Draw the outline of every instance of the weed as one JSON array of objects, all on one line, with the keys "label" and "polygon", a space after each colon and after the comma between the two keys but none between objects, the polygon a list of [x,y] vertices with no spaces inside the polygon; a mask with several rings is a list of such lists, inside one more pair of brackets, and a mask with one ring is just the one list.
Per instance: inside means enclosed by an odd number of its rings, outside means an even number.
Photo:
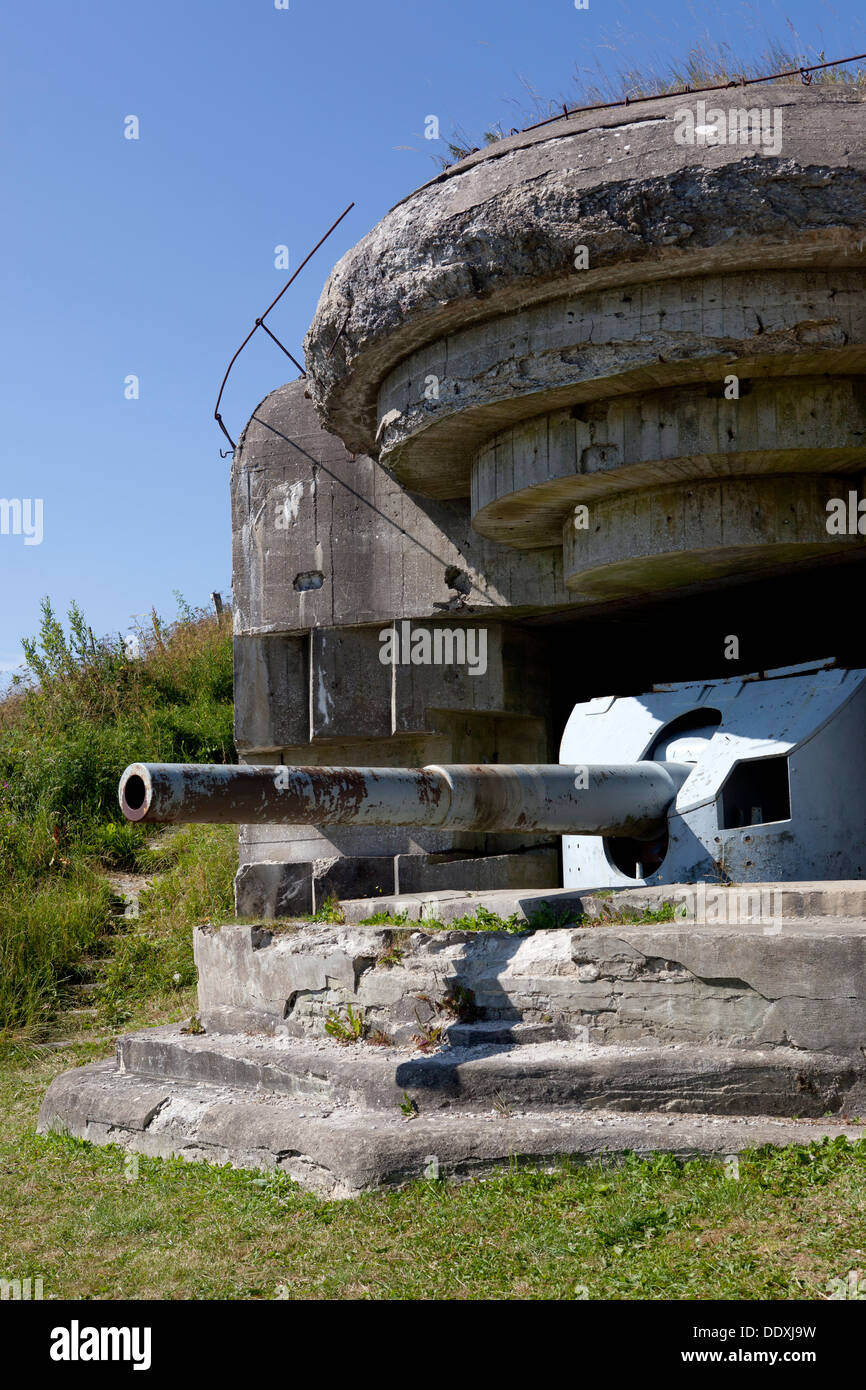
[{"label": "weed", "polygon": [[362,1011],[353,1009],[352,1005],[347,1005],[345,1021],[335,1010],[329,1011],[324,1026],[327,1034],[341,1044],[350,1044],[357,1043],[363,1040],[365,1033],[365,1026]]},{"label": "weed", "polygon": [[[558,115],[564,110],[627,99],[682,94],[707,86],[728,85],[744,77],[762,77],[767,73],[796,70],[815,61],[824,61],[824,51],[817,54],[792,31],[795,46],[777,39],[751,62],[740,62],[725,41],[694,44],[683,59],[668,65],[665,71],[649,71],[640,67],[624,66],[611,77],[599,66],[595,77],[586,69],[575,66],[571,90],[545,100],[528,82],[523,81],[524,97],[508,99],[514,111],[508,120],[493,124],[477,139],[456,126],[447,142],[448,156],[431,156],[441,169],[445,169],[481,148],[498,142],[507,136],[505,124],[509,129]],[[866,84],[866,67],[830,67],[813,74],[811,81],[818,86],[827,83],[862,89]]]},{"label": "weed", "polygon": [[524,934],[529,930],[528,925],[516,912],[505,918],[479,904],[475,912],[453,920],[444,929],[441,923],[436,923],[437,928],[457,931],[486,932],[498,931],[513,934]]},{"label": "weed", "polygon": [[577,925],[589,927],[612,925],[649,925],[674,921],[676,917],[675,905],[666,901],[657,908],[646,907],[642,909],[630,908],[626,906],[618,907],[610,907],[604,906],[598,915],[583,914],[578,920]]},{"label": "weed", "polygon": [[315,923],[344,924],[345,918],[340,901],[334,894],[329,894],[318,911],[305,917],[304,920]]},{"label": "weed", "polygon": [[475,1021],[482,1015],[475,1002],[474,992],[469,988],[450,980],[445,994],[438,1005],[438,1009],[461,1023],[470,1023]]},{"label": "weed", "polygon": [[418,1018],[420,1031],[412,1035],[411,1040],[419,1051],[426,1054],[432,1052],[442,1044],[444,1028],[440,1025],[422,1024]]},{"label": "weed", "polygon": [[406,1119],[412,1119],[416,1117],[419,1112],[418,1106],[414,1099],[410,1098],[405,1091],[399,1107],[401,1112]]},{"label": "weed", "polygon": [[[38,636],[24,640],[27,669],[0,704],[0,883],[0,1030],[41,1028],[68,999],[84,959],[97,959],[98,1000],[118,1023],[131,1006],[130,999],[120,1000],[121,974],[134,992],[159,974],[158,950],[153,945],[131,949],[131,935],[112,918],[109,887],[100,870],[150,873],[157,865],[144,828],[126,823],[117,804],[117,783],[129,761],[233,761],[231,613],[219,619],[188,607],[173,625],[155,617],[147,630],[139,629],[134,660],[122,639],[96,640],[78,606],[70,605],[66,630],[46,598]],[[221,863],[220,901],[230,900],[235,851]],[[188,939],[183,965],[172,946],[171,974],[194,979]],[[178,930],[189,934],[189,918],[160,930],[163,941]],[[124,962],[112,979],[105,978],[105,962],[115,956]],[[194,827],[206,833],[216,830],[235,836],[230,827]]]},{"label": "weed", "polygon": [[203,1035],[206,1031],[198,1015],[192,1015],[186,1026],[182,1027],[180,1031],[182,1034],[197,1035]]},{"label": "weed", "polygon": [[532,931],[558,929],[576,922],[576,916],[572,908],[565,906],[558,911],[548,902],[544,902],[537,910],[533,911],[527,919],[526,925],[527,929]]},{"label": "weed", "polygon": [[392,968],[398,965],[405,954],[405,947],[398,946],[389,932],[384,947],[377,957],[375,963],[376,967],[387,968]]}]

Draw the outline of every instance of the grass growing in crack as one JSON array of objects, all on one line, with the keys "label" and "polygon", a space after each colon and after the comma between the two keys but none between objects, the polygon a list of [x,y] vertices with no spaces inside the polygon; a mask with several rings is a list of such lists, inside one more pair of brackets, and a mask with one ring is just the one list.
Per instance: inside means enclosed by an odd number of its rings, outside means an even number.
[{"label": "grass growing in crack", "polygon": [[512,1105],[501,1091],[497,1091],[493,1097],[493,1107],[497,1114],[502,1118],[510,1118],[513,1112]]},{"label": "grass growing in crack", "polygon": [[417,1050],[424,1054],[431,1053],[442,1044],[444,1033],[443,1025],[435,1025],[431,1023],[421,1024],[419,1019],[419,1031],[411,1035],[411,1040]]},{"label": "grass growing in crack", "polygon": [[334,1010],[329,1011],[325,1021],[325,1032],[332,1038],[342,1044],[352,1044],[360,1042],[364,1039],[366,1030],[362,1011],[353,1009],[352,1005],[347,1005],[345,1020]]},{"label": "grass growing in crack", "polygon": [[312,923],[345,924],[345,917],[342,906],[335,894],[329,894],[321,907],[314,913],[308,915],[301,919]]},{"label": "grass growing in crack", "polygon": [[377,957],[375,963],[375,967],[388,969],[393,968],[401,962],[406,952],[406,948],[399,945],[390,933],[386,935],[386,941],[382,950]]},{"label": "grass growing in crack", "polygon": [[[544,902],[525,919],[516,911],[505,918],[480,904],[475,911],[446,922],[434,917],[425,917],[407,925],[423,932],[504,932],[511,935],[522,935],[541,930],[558,930],[566,927],[616,925],[648,925],[676,920],[675,904],[665,902],[656,907],[634,908],[603,905],[599,914],[576,913],[573,907],[566,905],[558,909],[551,902]],[[383,911],[363,921],[362,925],[384,925],[407,926],[406,913],[392,914]],[[392,964],[397,962],[387,958],[390,947],[377,959],[377,964]],[[605,898],[605,893],[594,893],[592,897]],[[402,956],[404,949],[396,948]]]},{"label": "grass growing in crack", "polygon": [[481,1012],[476,1004],[473,990],[454,981],[450,981],[441,1002],[442,1010],[461,1023],[470,1023],[475,1021],[481,1016]]},{"label": "grass growing in crack", "polygon": [[676,919],[676,910],[674,904],[665,901],[657,908],[634,909],[626,907],[604,907],[598,915],[584,914],[578,919],[576,925],[583,926],[627,925],[648,925],[671,922]]},{"label": "grass growing in crack", "polygon": [[521,919],[517,911],[505,918],[481,905],[474,912],[455,919],[447,925],[447,930],[475,932],[503,932],[517,935],[525,933],[528,929],[528,923]]},{"label": "grass growing in crack", "polygon": [[359,925],[402,926],[416,930],[434,932],[454,931],[485,932],[503,931],[512,934],[522,934],[531,928],[516,912],[505,918],[479,904],[475,911],[446,922],[434,917],[425,917],[415,920],[409,920],[407,912],[394,913],[383,910],[363,920]]},{"label": "grass growing in crack", "polygon": [[575,925],[576,917],[573,909],[566,906],[558,910],[548,902],[544,902],[539,908],[531,912],[526,921],[525,928],[532,931],[561,929],[566,926]]}]

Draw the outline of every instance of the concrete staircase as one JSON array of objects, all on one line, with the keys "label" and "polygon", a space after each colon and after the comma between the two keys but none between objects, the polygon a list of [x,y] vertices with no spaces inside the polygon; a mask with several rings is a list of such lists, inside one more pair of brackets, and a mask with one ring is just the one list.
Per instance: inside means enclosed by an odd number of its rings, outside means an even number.
[{"label": "concrete staircase", "polygon": [[782,1049],[760,1052],[688,1047],[596,1047],[578,1042],[494,1044],[484,1039],[425,1057],[405,1048],[230,1036],[186,1035],[176,1026],[129,1035],[118,1043],[118,1058],[65,1074],[52,1084],[39,1117],[42,1131],[59,1124],[79,1137],[158,1156],[172,1155],[285,1171],[308,1189],[337,1198],[427,1175],[458,1178],[482,1174],[513,1161],[551,1166],[561,1159],[610,1161],[626,1151],[724,1158],[760,1144],[807,1143],[824,1135],[860,1137],[859,1109],[866,1115],[864,1076],[849,1060]]},{"label": "concrete staircase", "polygon": [[[426,930],[422,920],[401,927],[288,923],[275,928],[240,926],[198,929],[196,940],[202,1032],[185,1032],[177,1024],[120,1038],[116,1058],[60,1076],[45,1097],[39,1125],[143,1152],[283,1170],[314,1191],[339,1197],[421,1176],[466,1177],[513,1161],[553,1165],[565,1155],[577,1161],[612,1160],[626,1151],[723,1158],[757,1145],[866,1134],[866,919],[821,916],[761,927],[688,921],[565,927],[525,933]],[[366,1040],[343,1044],[326,1035],[325,1023],[349,1019],[349,1009],[363,1022]]]}]

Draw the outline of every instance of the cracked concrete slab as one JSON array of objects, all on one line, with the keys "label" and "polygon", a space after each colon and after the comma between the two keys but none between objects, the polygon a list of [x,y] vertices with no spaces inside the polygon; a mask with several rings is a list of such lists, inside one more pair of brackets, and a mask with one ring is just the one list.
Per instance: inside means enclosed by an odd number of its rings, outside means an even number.
[{"label": "cracked concrete slab", "polygon": [[321,1100],[373,1110],[396,1111],[406,1095],[424,1111],[460,1108],[493,1101],[520,1105],[710,1113],[820,1116],[832,1113],[866,1114],[866,1062],[862,1056],[844,1057],[789,1048],[729,1049],[709,1046],[595,1045],[580,1037],[499,1042],[468,1024],[444,1031],[444,1046],[426,1056],[414,1046],[386,1047],[363,1042],[346,1047],[332,1041],[231,1034],[186,1036],[174,1026],[128,1035],[118,1041],[118,1070],[144,1081],[193,1083],[234,1090]]},{"label": "cracked concrete slab", "polygon": [[466,992],[476,1016],[488,1022],[544,1026],[560,1025],[593,1043],[657,1042],[722,1045],[738,1048],[791,1048],[859,1058],[866,1043],[866,922],[785,922],[769,933],[760,927],[665,923],[544,929],[521,935],[502,932],[424,931],[422,927],[301,926],[282,931],[238,926],[198,929],[195,942],[202,1019],[212,1033],[245,1029],[295,1037],[323,1036],[329,1015],[343,1016],[348,1005],[360,1011],[368,1028],[400,1043],[427,1027],[453,1022],[447,998],[457,990]]},{"label": "cracked concrete slab", "polygon": [[506,1114],[492,1107],[421,1114],[411,1121],[397,1115],[332,1104],[177,1082],[165,1083],[165,1102],[147,1126],[128,1122],[127,1107],[130,1079],[98,1063],[57,1078],[47,1094],[39,1117],[39,1132],[61,1131],[97,1143],[113,1143],[132,1151],[158,1157],[173,1156],[286,1173],[305,1188],[331,1198],[346,1198],[381,1186],[396,1186],[422,1177],[458,1180],[483,1176],[512,1163],[554,1168],[564,1157],[576,1162],[614,1162],[627,1151],[643,1156],[661,1152],[683,1157],[723,1158],[765,1144],[807,1143],[824,1136],[858,1138],[863,1132],[859,1125],[808,1120],[736,1118],[701,1115],[644,1114],[638,1117],[600,1110],[525,1108]]}]

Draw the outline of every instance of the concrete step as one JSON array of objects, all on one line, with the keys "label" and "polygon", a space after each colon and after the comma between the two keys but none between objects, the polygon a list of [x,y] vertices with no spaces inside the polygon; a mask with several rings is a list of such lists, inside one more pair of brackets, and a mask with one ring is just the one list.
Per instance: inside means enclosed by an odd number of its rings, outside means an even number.
[{"label": "concrete step", "polygon": [[866,1067],[863,1060],[782,1048],[762,1050],[693,1046],[592,1045],[572,1040],[525,1044],[492,1043],[470,1047],[447,1047],[428,1055],[404,1048],[250,1035],[185,1035],[174,1025],[123,1036],[117,1044],[119,1070],[146,1081],[168,1080],[287,1096],[324,1099],[374,1110],[395,1112],[405,1096],[425,1111],[496,1103],[517,1106],[572,1106],[589,1109],[784,1116],[866,1115]]},{"label": "concrete step", "polygon": [[318,1097],[301,1098],[267,1091],[129,1076],[109,1060],[80,1068],[54,1079],[40,1110],[39,1133],[60,1130],[79,1138],[158,1157],[174,1156],[286,1173],[304,1187],[327,1197],[350,1197],[381,1186],[396,1186],[419,1177],[459,1179],[481,1176],[513,1162],[551,1168],[565,1156],[577,1162],[613,1162],[625,1152],[723,1159],[765,1144],[808,1143],[825,1136],[859,1138],[866,1132],[861,1126],[817,1120],[775,1119],[653,1112],[635,1116],[602,1109],[587,1111],[573,1106],[508,1109],[489,1105],[427,1110],[421,1104],[414,1118]]},{"label": "concrete step", "polygon": [[366,1024],[404,1046],[420,1028],[449,1026],[462,1017],[504,1025],[562,1026],[566,1036],[582,1033],[590,1044],[780,1048],[858,1057],[866,1040],[866,923],[826,918],[816,922],[790,921],[768,931],[756,924],[702,926],[687,921],[540,930],[522,935],[321,924],[268,928],[237,924],[198,928],[194,935],[200,1018],[209,1032],[258,1032],[298,1038],[324,1036],[328,1019],[335,1014],[345,1021],[350,1005]]},{"label": "concrete step", "polygon": [[600,923],[632,914],[637,917],[670,904],[676,919],[706,926],[752,925],[762,927],[795,921],[812,922],[833,919],[866,925],[866,880],[835,880],[824,881],[766,882],[733,885],[713,884],[663,884],[613,890],[569,889],[495,889],[471,891],[455,889],[343,900],[341,906],[346,924],[359,924],[374,913],[404,914],[407,923],[422,922],[426,918],[448,923],[485,909],[506,919],[513,914],[527,922],[543,911],[564,924],[579,924],[582,919]]}]

